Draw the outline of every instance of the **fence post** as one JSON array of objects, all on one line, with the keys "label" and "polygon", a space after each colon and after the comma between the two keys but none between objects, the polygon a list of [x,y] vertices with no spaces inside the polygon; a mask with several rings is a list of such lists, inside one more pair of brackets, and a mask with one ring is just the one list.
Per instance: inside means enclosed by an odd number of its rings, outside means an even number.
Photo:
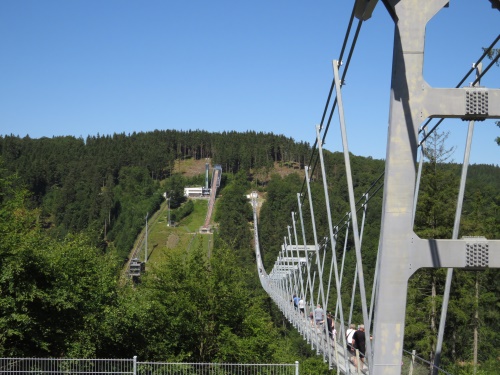
[{"label": "fence post", "polygon": [[299,361],[295,361],[295,375],[299,375]]},{"label": "fence post", "polygon": [[339,365],[338,350],[338,345],[335,337],[333,340],[334,344],[335,358],[337,370],[337,373],[340,373],[339,369]]},{"label": "fence post", "polygon": [[362,362],[361,362],[359,353],[359,349],[356,349],[355,354],[356,352],[356,362],[357,374],[360,375],[361,375],[361,369],[363,366]]},{"label": "fence post", "polygon": [[412,350],[412,356],[411,358],[409,371],[409,375],[412,375],[413,371],[413,366],[414,364],[416,351],[414,350]]},{"label": "fence post", "polygon": [[133,375],[136,375],[137,373],[137,356],[134,356],[133,359]]}]

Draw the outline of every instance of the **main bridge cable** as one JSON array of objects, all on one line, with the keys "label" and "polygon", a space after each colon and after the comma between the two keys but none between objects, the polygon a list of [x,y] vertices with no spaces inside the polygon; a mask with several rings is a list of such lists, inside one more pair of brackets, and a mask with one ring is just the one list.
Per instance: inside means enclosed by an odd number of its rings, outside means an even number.
[{"label": "main bridge cable", "polygon": [[[368,199],[365,199],[363,204],[362,204],[357,208],[356,213],[358,213],[364,206],[366,204],[378,193],[383,186],[383,183],[379,184],[373,193],[369,194],[375,186],[385,174],[383,171],[380,176],[375,180],[362,196],[358,200],[355,205],[357,206],[369,193]],[[346,223],[349,217],[350,213],[351,212],[347,212],[338,222],[334,227],[336,229],[336,233],[340,233],[341,229],[342,229],[347,225]]]},{"label": "main bridge cable", "polygon": [[[331,86],[324,112],[322,118],[321,123],[317,128],[317,139],[314,144],[312,152],[311,161],[312,161],[315,149],[318,145],[318,153],[312,169],[312,173],[315,170],[318,160],[322,155],[321,146],[324,142],[333,116],[338,99],[336,98],[333,103],[325,130],[322,138],[319,137],[319,133],[322,129],[328,107],[330,103],[333,90],[335,86],[335,78]],[[346,76],[350,64],[363,22],[364,20],[360,19],[350,48],[346,64],[341,78],[338,82],[338,85],[342,86]],[[348,38],[354,17],[351,14],[351,19],[349,23],[348,34],[347,32],[346,38]],[[304,184],[309,182],[309,173],[306,173],[305,179],[302,188],[302,193],[304,190]],[[346,41],[344,41],[343,51],[341,57],[342,57],[345,50]],[[325,301],[323,301],[324,308],[326,308]],[[344,339],[344,347],[346,346],[345,337]],[[364,4],[366,9],[368,2]],[[320,281],[320,288],[322,285],[322,281]],[[308,190],[310,196],[309,186],[308,184]],[[341,88],[337,87],[337,91]],[[319,255],[317,260],[319,263]],[[313,220],[313,227],[314,225],[314,218]],[[342,318],[342,324],[344,323]],[[313,229],[315,234],[314,227]],[[353,13],[354,15],[354,8]]]},{"label": "main bridge cable", "polygon": [[[493,42],[484,52],[474,65],[477,66],[488,54],[493,48],[500,39],[500,33]],[[465,75],[455,88],[459,88],[461,86],[474,70],[472,67]],[[372,189],[385,174],[385,170],[371,185],[365,193],[364,196]],[[342,218],[337,225],[339,232],[345,225],[345,221],[348,214],[345,214]],[[500,54],[497,54],[494,59],[493,58],[487,68],[488,69],[499,60]],[[371,200],[381,188],[384,184],[380,184],[374,193],[369,195],[369,200]],[[419,133],[425,130],[425,128],[432,119],[428,119],[428,120],[420,129]],[[430,133],[432,133],[437,127],[445,118],[441,118],[439,122],[431,129]],[[478,79],[484,76],[486,69],[477,77],[473,84],[474,85]],[[429,135],[428,133],[424,138],[420,141],[419,146],[423,144]],[[356,204],[357,205],[362,201],[363,197],[361,197]],[[359,212],[362,208],[362,204],[355,212]]]},{"label": "main bridge cable", "polygon": [[[500,39],[500,33],[489,47],[484,50],[484,52],[474,65],[477,66],[489,53]],[[500,54],[497,54],[493,60],[490,63],[476,79],[473,83],[473,86],[477,80],[484,76],[487,70],[500,59]],[[362,200],[364,195],[370,192],[370,191],[378,182],[385,174],[385,170],[371,185],[365,193],[356,203],[357,206]],[[420,141],[419,146],[423,144],[428,137],[437,127],[445,118],[441,118],[434,126],[428,134]],[[461,81],[457,84],[455,88],[459,88],[466,80],[474,70],[472,67],[464,76]],[[337,227],[339,232],[345,225],[345,221],[348,214],[345,214],[339,221]],[[370,200],[375,196],[378,191],[382,188],[383,184],[381,184],[376,189],[373,194],[370,194],[369,199]],[[419,133],[425,130],[425,128],[429,123],[433,119],[428,119],[428,121],[423,125],[419,131]],[[363,205],[360,205],[356,212],[358,212],[362,209]]]},{"label": "main bridge cable", "polygon": [[[356,213],[357,214],[364,206],[366,204],[379,192],[384,185],[382,182],[374,191],[373,194],[369,195],[367,200],[357,208]],[[338,232],[346,226],[346,221],[348,218],[350,213],[346,213],[339,221],[336,226]],[[363,195],[358,201],[355,205],[359,204],[362,199],[368,194],[370,190],[375,184],[374,182],[367,192],[363,194]],[[381,174],[381,176],[376,180],[378,181],[383,175],[384,177],[385,172]]]},{"label": "main bridge cable", "polygon": [[[500,54],[497,54],[483,71],[480,75],[478,75],[476,79],[472,82],[472,86],[476,85],[489,69],[495,64],[497,64],[500,57]],[[500,37],[500,34],[499,35]]]},{"label": "main bridge cable", "polygon": [[[354,51],[363,21],[361,18],[358,23],[352,43],[350,47],[348,56],[340,82],[342,86],[345,79]],[[343,58],[349,37],[353,22],[355,13],[355,5],[354,5],[344,39],[343,45],[341,51],[338,61],[341,62]],[[327,100],[325,106],[320,124],[320,131],[322,130],[325,118],[330,102],[335,83],[333,78],[332,81]],[[335,98],[333,103],[324,133],[321,141],[324,143],[337,103],[337,98]],[[315,151],[317,146],[317,140],[316,138],[311,152],[311,156],[309,164],[310,166],[315,155]],[[311,171],[311,175],[313,174],[318,162],[318,156],[317,154]],[[305,181],[304,181],[301,189],[301,193],[304,192]],[[366,10],[368,2],[364,5]],[[301,194],[304,198],[302,201],[303,203],[305,196]]]},{"label": "main bridge cable", "polygon": [[[342,86],[346,76],[353,55],[354,49],[356,45],[363,22],[361,19],[358,23],[351,47],[349,51],[348,57],[344,68],[342,76],[340,80],[340,85]],[[332,119],[337,103],[337,98],[335,98],[330,113],[323,135],[322,140],[322,144],[324,144]],[[317,155],[313,166],[311,170],[311,175],[313,174],[318,162],[319,156]],[[322,128],[322,125],[320,125],[320,132]],[[340,62],[341,64],[341,60],[337,60]]]},{"label": "main bridge cable", "polygon": [[[351,30],[354,18],[355,12],[355,4],[353,7],[347,29],[345,34],[343,43],[338,61],[342,61],[345,51]],[[324,109],[320,124],[320,130],[322,129],[326,115],[330,102],[335,84],[334,78],[332,78],[332,81],[327,99]],[[312,148],[311,153],[311,157],[308,165],[311,165],[314,158],[318,140],[315,136],[315,141]],[[303,194],[305,186],[305,179],[301,189],[301,196],[305,196],[303,197],[302,204],[306,196]],[[322,140],[324,143],[325,136],[331,120],[332,114],[330,114],[327,127],[324,136]],[[316,159],[314,163],[314,167],[311,172],[313,173],[317,163],[318,157],[316,153]],[[332,113],[336,105],[336,100],[335,98],[332,108]],[[345,74],[342,75],[342,81],[344,80]],[[361,28],[358,22],[358,30]],[[351,52],[349,56],[353,55]],[[351,45],[351,50],[353,47]]]},{"label": "main bridge cable", "polygon": [[[341,82],[344,82],[347,72],[362,24],[364,20],[359,20],[354,39],[353,40],[342,76]],[[354,19],[355,6],[353,6],[349,22],[344,39],[340,55],[338,61],[342,61],[345,51]],[[320,124],[320,130],[322,129],[335,84],[334,79],[332,81]],[[476,66],[491,52],[493,48],[500,39],[500,33],[487,49],[486,48],[481,56],[474,65]],[[313,167],[311,170],[311,175],[313,174],[319,157],[315,153],[317,145],[317,139],[315,139],[311,153],[310,164],[311,166],[314,156],[316,156]],[[337,102],[337,99],[335,99],[331,110],[322,140],[324,143]],[[491,66],[497,62],[500,57],[498,53],[496,56],[488,66],[474,82],[475,83],[484,76]],[[442,117],[419,143],[419,147],[445,119]],[[464,76],[461,81],[457,84],[455,88],[459,88],[475,69],[472,66]],[[423,131],[432,120],[429,118],[419,131],[419,135]],[[305,195],[303,194],[305,185],[305,181],[304,181],[301,189],[302,203],[305,199]]]},{"label": "main bridge cable", "polygon": [[[484,52],[474,65],[477,66],[489,53],[500,39],[500,33],[489,47],[484,50]],[[485,74],[500,58],[500,54],[497,54],[490,63],[473,82],[472,85],[476,84],[480,78],[482,78]],[[361,202],[363,198],[378,182],[385,174],[385,170],[371,185],[361,198],[356,202],[356,206]],[[440,125],[445,118],[441,118],[434,126],[426,136],[420,141],[419,146],[421,146],[432,132]],[[339,221],[335,228],[338,228],[338,233],[346,225],[345,221],[348,216],[347,212]],[[461,81],[457,84],[455,88],[459,88],[466,80],[474,70],[472,67],[464,76]],[[374,197],[378,191],[382,188],[383,184],[380,184],[374,192],[370,194],[369,199],[366,203]],[[420,133],[425,130],[426,127],[432,119],[428,119],[426,123],[422,126],[418,133]],[[363,205],[360,205],[356,212],[357,213],[362,209]]]},{"label": "main bridge cable", "polygon": [[[485,49],[483,53],[479,59],[474,64],[465,75],[462,79],[454,88],[459,88],[472,73],[477,65],[491,52],[493,48],[500,39],[500,33],[487,49]],[[493,60],[490,63],[473,82],[472,86],[479,82],[479,81],[491,67],[494,64],[499,60],[500,54],[497,54]],[[425,141],[436,129],[444,120],[446,118],[441,118],[424,137],[419,143],[419,148]],[[427,125],[434,119],[430,118],[420,127],[419,134],[426,129]]]},{"label": "main bridge cable", "polygon": [[[493,48],[500,39],[500,33],[490,46],[484,50],[484,52],[474,65],[477,66],[488,54]],[[478,79],[484,76],[484,75],[488,69],[499,60],[500,54],[497,54],[493,60],[490,63],[476,79],[473,84],[474,85]],[[475,70],[472,67],[465,75],[455,88],[459,88],[471,74]],[[371,185],[365,193],[365,194],[369,193],[372,188],[376,185],[385,174],[385,171],[380,174],[380,175]],[[383,185],[382,183],[376,190],[373,194],[371,194],[369,199],[373,198]],[[419,133],[425,130],[426,125],[433,119],[429,119],[422,127],[419,131]],[[431,130],[431,133],[444,119],[443,117]],[[420,142],[420,146],[426,140],[429,135],[428,133]],[[339,224],[346,219],[347,213],[339,222]],[[362,196],[356,203],[357,206],[363,198]],[[356,212],[358,212],[363,207],[361,205]],[[339,226],[339,230],[343,227]]]},{"label": "main bridge cable", "polygon": [[[483,53],[473,66],[477,66],[492,50],[496,44],[500,39],[500,33],[490,45],[489,47],[485,49]],[[475,80],[472,85],[475,85],[485,74],[500,58],[500,54],[497,54],[490,63]],[[466,80],[474,70],[474,68],[470,68],[470,69],[464,76],[461,81],[457,84],[455,88],[459,88]],[[420,141],[419,146],[422,144],[444,119],[443,117],[439,121],[424,138]],[[385,175],[385,170],[372,184],[366,192],[365,194],[370,192],[370,191],[381,178]],[[419,131],[419,133],[422,132],[432,119],[428,119],[428,121],[423,125]],[[382,185],[377,188],[377,189],[373,195],[372,193],[370,199],[379,191]],[[361,197],[356,204],[356,205],[360,203],[363,197]],[[344,80],[345,74],[345,69],[342,77],[342,81]],[[344,216],[339,222],[339,224],[344,220],[346,216]],[[357,211],[358,213],[362,206],[360,206]],[[325,131],[325,136],[326,134],[327,128]],[[353,54],[351,53],[349,57]],[[331,120],[332,115],[330,115]],[[330,123],[328,121],[328,126]],[[339,226],[339,231],[341,228]],[[346,68],[347,70],[347,63]]]},{"label": "main bridge cable", "polygon": [[[341,230],[346,226],[350,216],[350,212],[348,212],[342,217],[334,227],[336,230],[336,234],[340,233]],[[374,190],[373,194],[370,194],[363,204],[362,204],[357,208],[356,213],[357,214],[366,204],[370,202],[370,201],[380,190],[383,186],[383,182]],[[370,186],[370,189],[365,193],[363,195],[358,201],[356,205],[368,194],[371,188]],[[376,180],[378,181],[383,175],[384,177],[384,173],[383,172],[380,177]],[[329,239],[324,242],[329,243]],[[374,186],[375,183],[371,185]]]}]

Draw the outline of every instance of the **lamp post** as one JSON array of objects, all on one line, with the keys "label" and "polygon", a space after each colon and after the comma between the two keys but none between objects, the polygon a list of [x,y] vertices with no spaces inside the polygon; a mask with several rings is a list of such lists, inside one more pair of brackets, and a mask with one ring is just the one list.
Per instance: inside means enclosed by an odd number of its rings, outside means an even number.
[{"label": "lamp post", "polygon": [[148,217],[149,213],[148,211],[145,219],[146,221],[146,226],[145,243],[145,252],[144,263],[148,262],[147,261],[147,255],[148,237]]},{"label": "lamp post", "polygon": [[170,196],[169,198],[167,192],[164,192],[163,196],[167,201],[167,226],[170,226]]},{"label": "lamp post", "polygon": [[170,226],[170,197],[167,198],[168,210],[168,221],[167,226]]}]

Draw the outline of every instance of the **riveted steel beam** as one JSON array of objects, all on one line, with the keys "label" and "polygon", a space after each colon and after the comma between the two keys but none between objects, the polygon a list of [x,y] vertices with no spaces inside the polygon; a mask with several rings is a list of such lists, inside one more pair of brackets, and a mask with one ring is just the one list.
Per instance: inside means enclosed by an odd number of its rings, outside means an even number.
[{"label": "riveted steel beam", "polygon": [[461,118],[465,120],[481,120],[489,118],[500,118],[500,90],[480,87],[470,87],[454,89],[429,87],[422,74],[424,58],[425,31],[428,21],[448,4],[448,0],[385,0],[384,4],[394,16],[395,28],[389,124],[381,227],[379,277],[377,285],[373,341],[373,364],[370,368],[375,375],[384,374],[394,375],[400,374],[404,334],[408,278],[418,269],[424,267],[450,267],[470,269],[481,269],[500,266],[500,241],[481,239],[443,240],[420,239],[413,231],[414,205],[419,126],[428,118],[434,117],[449,118]]}]

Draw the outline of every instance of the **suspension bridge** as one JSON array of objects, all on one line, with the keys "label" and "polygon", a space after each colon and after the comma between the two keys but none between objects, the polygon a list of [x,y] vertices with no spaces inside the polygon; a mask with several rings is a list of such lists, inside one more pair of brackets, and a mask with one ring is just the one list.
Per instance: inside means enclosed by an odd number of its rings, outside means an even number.
[{"label": "suspension bridge", "polygon": [[[339,59],[332,61],[333,79],[320,124],[316,126],[315,142],[310,162],[305,168],[303,191],[297,193],[297,211],[293,213],[277,259],[271,271],[267,272],[262,261],[258,234],[257,193],[251,193],[254,216],[255,246],[258,270],[262,286],[294,326],[333,369],[337,369],[339,373],[400,374],[402,362],[408,280],[420,268],[448,268],[433,373],[438,372],[453,269],[481,270],[500,267],[500,240],[481,237],[458,238],[466,178],[475,121],[500,117],[500,89],[479,86],[481,79],[499,59],[498,55],[483,67],[483,61],[500,39],[499,34],[454,88],[432,88],[423,77],[425,29],[429,21],[448,4],[449,0],[386,0],[382,2],[395,24],[392,76],[389,110],[390,116],[386,151],[385,172],[372,186],[373,190],[360,197],[355,197],[342,96],[342,87],[361,25],[370,18],[377,0],[356,0]],[[459,118],[469,123],[463,162],[452,239],[421,239],[413,231],[425,141],[446,118]],[[323,145],[335,111],[338,115],[346,175],[350,210],[345,219],[344,230],[351,231],[356,255],[356,268],[349,317],[344,316],[345,309],[340,295],[335,296],[335,306],[328,306],[330,294],[335,295],[343,283],[352,281],[343,280],[345,252],[337,242],[340,228],[333,224],[323,152]],[[375,269],[371,297],[367,299],[363,269],[362,242],[366,213],[371,194],[383,187],[378,253],[375,263],[369,266]],[[346,328],[351,319],[354,292],[357,288],[361,299],[361,310],[365,332],[365,366],[356,368],[351,363],[352,354],[347,350]],[[321,305],[324,311],[334,310],[338,322],[336,339],[329,335],[325,324],[318,327],[289,302],[294,293],[308,297],[307,306]],[[325,205],[329,227],[327,235],[317,233],[316,228],[312,193],[310,188],[311,176],[318,164],[323,185]],[[302,207],[307,204],[312,221],[306,225]],[[324,274],[327,252],[332,254],[329,274]],[[500,1],[490,0],[493,12],[500,10]],[[351,43],[347,61],[342,63],[350,39]],[[473,83],[463,88],[464,82],[473,74]],[[349,38],[354,22],[358,22],[354,37]],[[305,234],[305,227],[312,228],[312,236]],[[342,265],[337,264],[338,253],[342,259]],[[306,237],[314,239],[313,243],[306,243]]]}]

